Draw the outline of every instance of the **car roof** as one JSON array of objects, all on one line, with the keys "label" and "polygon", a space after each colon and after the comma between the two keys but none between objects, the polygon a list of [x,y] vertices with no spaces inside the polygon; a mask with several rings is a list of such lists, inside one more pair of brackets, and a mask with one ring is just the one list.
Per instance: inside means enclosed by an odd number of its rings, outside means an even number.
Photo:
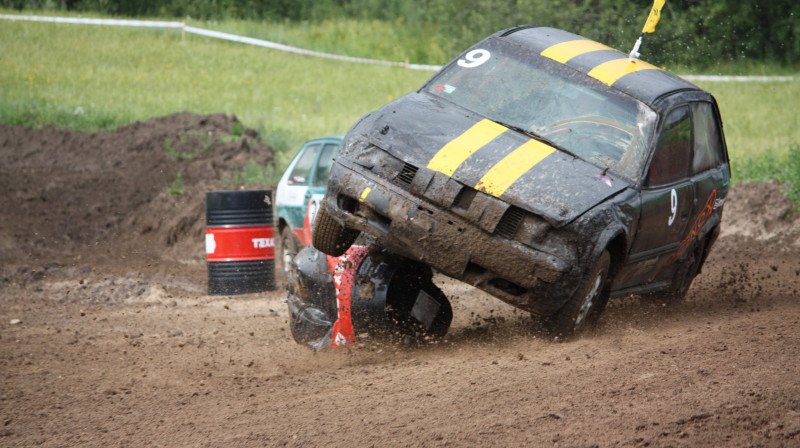
[{"label": "car roof", "polygon": [[493,37],[504,39],[530,48],[538,53],[598,80],[617,90],[651,105],[659,99],[675,92],[689,90],[703,91],[698,87],[667,71],[641,60],[630,61],[628,55],[619,51],[576,34],[550,27],[525,25],[497,32]]},{"label": "car roof", "polygon": [[327,140],[337,140],[341,142],[344,138],[344,134],[332,134],[334,135],[330,135],[314,138],[309,140],[304,143],[304,145],[307,144],[318,141]]},{"label": "car roof", "polygon": [[323,137],[318,137],[307,140],[303,143],[303,147],[311,143],[321,142],[327,140],[337,140],[340,144],[344,138],[344,134],[333,134],[331,135],[327,135]]}]

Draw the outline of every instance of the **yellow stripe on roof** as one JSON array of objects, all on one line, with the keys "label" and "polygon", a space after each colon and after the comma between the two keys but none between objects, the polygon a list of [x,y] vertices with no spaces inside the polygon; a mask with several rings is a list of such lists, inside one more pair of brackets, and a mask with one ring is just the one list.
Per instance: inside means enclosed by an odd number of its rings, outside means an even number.
[{"label": "yellow stripe on roof", "polygon": [[474,188],[496,197],[500,197],[515,181],[549,155],[556,151],[555,149],[544,143],[532,139],[519,147],[501,160],[490,169],[478,183]]},{"label": "yellow stripe on roof", "polygon": [[452,176],[455,171],[469,156],[507,130],[507,128],[490,120],[483,119],[459,136],[448,143],[438,151],[430,161],[427,168]]},{"label": "yellow stripe on roof", "polygon": [[541,52],[541,55],[562,63],[564,63],[577,56],[590,52],[604,50],[614,50],[603,44],[591,40],[583,39],[570,41],[564,42],[550,46]]},{"label": "yellow stripe on roof", "polygon": [[632,61],[628,58],[621,58],[603,63],[592,69],[587,75],[592,77],[610,86],[614,84],[619,79],[628,74],[643,70],[661,70],[657,67],[641,60],[636,60]]}]

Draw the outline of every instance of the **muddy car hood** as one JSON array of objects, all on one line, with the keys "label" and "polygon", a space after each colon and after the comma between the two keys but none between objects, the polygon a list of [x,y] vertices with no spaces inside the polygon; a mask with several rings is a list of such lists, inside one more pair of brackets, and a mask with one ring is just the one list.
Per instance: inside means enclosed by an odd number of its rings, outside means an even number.
[{"label": "muddy car hood", "polygon": [[[555,227],[562,227],[604,200],[628,187],[628,182],[610,173],[603,174],[603,169],[551,147],[534,141],[524,134],[505,128],[498,129],[496,124],[475,113],[423,92],[414,92],[390,103],[362,119],[351,131],[351,135],[357,134],[406,163],[422,168],[427,168],[442,172],[465,185],[495,196],[511,204],[541,216]],[[535,163],[507,156],[530,141],[535,148],[531,153]],[[485,179],[504,177],[505,189],[491,188],[487,189]],[[495,138],[486,141],[486,128],[492,128],[489,134],[500,132]],[[456,157],[442,157],[445,152]]]}]

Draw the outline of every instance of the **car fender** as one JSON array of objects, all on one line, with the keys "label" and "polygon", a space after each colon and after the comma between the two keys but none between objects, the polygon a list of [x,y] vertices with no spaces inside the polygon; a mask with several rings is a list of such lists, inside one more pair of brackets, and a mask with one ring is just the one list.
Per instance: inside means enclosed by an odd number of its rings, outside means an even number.
[{"label": "car fender", "polygon": [[602,231],[594,247],[590,259],[595,260],[599,258],[604,250],[608,249],[612,258],[612,266],[611,270],[612,274],[621,266],[625,263],[629,249],[630,241],[628,230],[621,222],[612,222]]},{"label": "car fender", "polygon": [[612,219],[613,213],[609,208],[602,211],[595,210],[594,220],[606,220],[605,224],[598,236],[586,249],[579,258],[584,261],[579,263],[578,270],[574,277],[570,292],[554,299],[553,306],[551,312],[556,312],[561,309],[575,292],[581,280],[588,274],[607,248],[610,253],[612,262],[609,280],[616,274],[627,256],[629,246],[628,229],[619,219]]},{"label": "car fender", "polygon": [[[606,203],[589,212],[591,216],[586,215],[582,218],[585,219],[584,225],[594,229],[600,228],[603,230],[592,230],[597,236],[594,241],[593,246],[584,252],[587,263],[594,263],[602,254],[604,250],[609,250],[612,260],[612,275],[625,263],[630,247],[630,228],[634,220],[630,212],[626,213],[621,207]],[[586,270],[588,265],[581,267]]]}]

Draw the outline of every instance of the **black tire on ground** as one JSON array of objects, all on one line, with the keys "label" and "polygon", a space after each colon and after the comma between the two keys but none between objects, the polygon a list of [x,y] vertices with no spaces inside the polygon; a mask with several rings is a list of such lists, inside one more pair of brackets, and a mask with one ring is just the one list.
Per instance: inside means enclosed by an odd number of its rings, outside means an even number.
[{"label": "black tire on ground", "polygon": [[313,228],[312,237],[312,241],[315,248],[328,255],[337,256],[343,255],[361,233],[357,230],[347,229],[341,225],[329,214],[323,205],[317,212]]},{"label": "black tire on ground", "polygon": [[687,257],[678,267],[673,278],[672,287],[665,291],[653,293],[648,295],[647,300],[666,305],[676,305],[683,302],[694,279],[700,270],[703,260],[704,241],[698,241],[689,251]]},{"label": "black tire on ground", "polygon": [[452,305],[443,292],[439,288],[434,285],[433,287],[436,294],[431,296],[435,297],[442,307],[441,314],[441,318],[436,320],[430,330],[427,331],[427,334],[432,337],[438,339],[444,338],[448,331],[452,322],[453,314]]},{"label": "black tire on ground", "polygon": [[573,295],[565,305],[555,314],[542,319],[543,326],[548,335],[561,340],[567,339],[583,330],[595,322],[606,305],[609,295],[609,286],[608,275],[610,267],[610,256],[607,250],[601,255],[594,266],[583,279]]},{"label": "black tire on ground", "polygon": [[279,269],[284,275],[287,280],[288,278],[288,273],[291,266],[291,262],[294,257],[302,249],[301,244],[288,225],[285,225],[280,231],[279,238],[277,239],[276,252],[276,258]]},{"label": "black tire on ground", "polygon": [[[433,281],[433,272],[430,266],[398,257],[397,260],[403,260],[388,284],[386,308],[388,317],[395,325],[390,330],[393,336],[408,336],[419,339],[441,339],[447,334],[453,319],[452,305],[446,296]],[[414,308],[421,292],[427,294],[439,307],[431,323],[430,328],[426,328],[414,315]]]}]

